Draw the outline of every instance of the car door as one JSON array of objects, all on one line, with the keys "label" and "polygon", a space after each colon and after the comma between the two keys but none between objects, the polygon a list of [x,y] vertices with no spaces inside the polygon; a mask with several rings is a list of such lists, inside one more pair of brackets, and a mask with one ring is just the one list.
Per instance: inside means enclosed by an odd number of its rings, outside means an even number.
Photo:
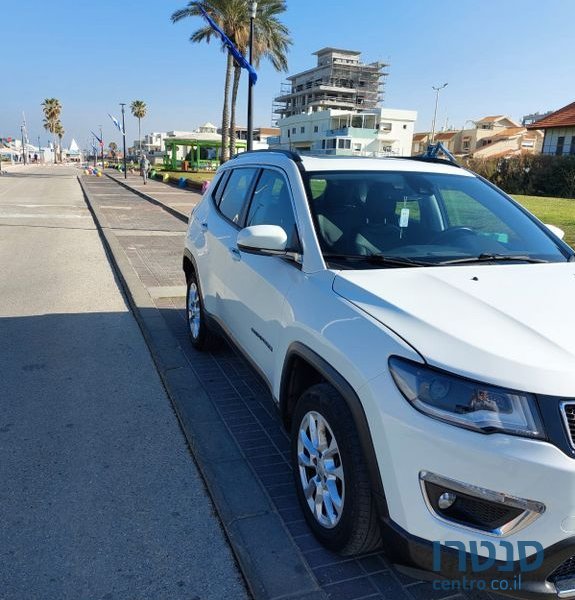
[{"label": "car door", "polygon": [[212,199],[211,207],[201,224],[204,234],[207,259],[203,261],[205,266],[202,278],[204,300],[207,312],[217,318],[227,331],[235,335],[237,328],[236,320],[241,320],[241,311],[235,305],[235,300],[230,293],[228,283],[237,276],[236,267],[240,257],[236,242],[237,234],[255,178],[259,170],[254,167],[239,167],[231,170],[222,188],[218,187]]},{"label": "car door", "polygon": [[[264,256],[241,251],[239,257],[235,256],[235,275],[227,280],[230,297],[238,307],[238,318],[233,320],[237,327],[234,334],[240,344],[265,377],[272,383],[277,342],[283,328],[282,311],[288,291],[302,276],[300,263],[277,256]],[[244,222],[244,226],[261,225],[276,225],[282,227],[288,235],[288,248],[296,252],[301,252],[291,191],[288,181],[282,170],[264,167],[258,176]]]}]

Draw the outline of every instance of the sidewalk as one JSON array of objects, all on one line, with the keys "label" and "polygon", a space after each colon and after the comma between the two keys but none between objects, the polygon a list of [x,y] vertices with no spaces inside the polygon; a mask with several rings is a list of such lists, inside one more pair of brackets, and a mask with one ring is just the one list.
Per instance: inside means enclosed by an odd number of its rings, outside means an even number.
[{"label": "sidewalk", "polygon": [[147,195],[155,199],[181,214],[184,217],[188,218],[193,207],[198,203],[201,198],[201,194],[187,189],[181,189],[171,185],[149,179],[145,186],[141,176],[128,174],[126,179],[123,174],[113,170],[107,169],[105,175],[141,194]]}]

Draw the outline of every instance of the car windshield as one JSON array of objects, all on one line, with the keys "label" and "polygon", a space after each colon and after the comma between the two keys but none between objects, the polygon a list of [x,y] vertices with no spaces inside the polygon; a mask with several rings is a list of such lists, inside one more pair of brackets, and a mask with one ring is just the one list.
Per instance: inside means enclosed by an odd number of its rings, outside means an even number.
[{"label": "car windshield", "polygon": [[504,195],[477,177],[468,175],[410,172],[349,172],[308,172],[307,177],[309,201],[322,251],[327,262],[336,262],[355,269],[388,266],[434,266],[442,264],[458,265],[473,262],[493,264],[548,262],[563,262],[570,259],[570,253],[554,241],[541,226]]}]

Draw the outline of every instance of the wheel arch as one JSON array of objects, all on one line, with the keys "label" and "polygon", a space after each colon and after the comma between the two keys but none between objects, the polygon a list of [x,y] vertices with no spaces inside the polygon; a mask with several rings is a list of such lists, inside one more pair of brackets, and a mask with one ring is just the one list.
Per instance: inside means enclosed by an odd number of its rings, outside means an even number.
[{"label": "wheel arch", "polygon": [[188,248],[185,248],[184,250],[182,262],[182,267],[184,271],[187,280],[191,272],[195,272],[198,277],[198,272],[196,263],[192,254]]},{"label": "wheel arch", "polygon": [[372,487],[380,515],[383,519],[389,515],[371,433],[362,403],[351,384],[332,366],[324,359],[311,349],[300,342],[294,342],[289,346],[282,371],[279,404],[281,416],[285,426],[289,430],[291,426],[291,417],[298,399],[305,390],[312,385],[325,381],[334,387],[343,398],[350,410],[358,433],[363,454],[367,464]]}]

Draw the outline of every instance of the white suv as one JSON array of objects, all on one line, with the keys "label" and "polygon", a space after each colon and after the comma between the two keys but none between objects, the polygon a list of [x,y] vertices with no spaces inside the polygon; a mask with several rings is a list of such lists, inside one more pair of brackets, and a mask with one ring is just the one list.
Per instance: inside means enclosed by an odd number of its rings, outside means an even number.
[{"label": "white suv", "polygon": [[191,341],[198,350],[210,345],[223,330],[267,382],[291,436],[295,485],[307,521],[320,541],[344,555],[364,552],[383,545],[394,562],[412,567],[414,573],[441,571],[444,577],[460,577],[462,554],[468,575],[509,580],[520,575],[521,591],[506,590],[522,597],[575,597],[575,266],[573,250],[510,197],[469,171],[441,160],[305,157],[283,151],[261,151],[242,154],[223,165],[190,219],[183,264],[188,284],[187,310]]}]

